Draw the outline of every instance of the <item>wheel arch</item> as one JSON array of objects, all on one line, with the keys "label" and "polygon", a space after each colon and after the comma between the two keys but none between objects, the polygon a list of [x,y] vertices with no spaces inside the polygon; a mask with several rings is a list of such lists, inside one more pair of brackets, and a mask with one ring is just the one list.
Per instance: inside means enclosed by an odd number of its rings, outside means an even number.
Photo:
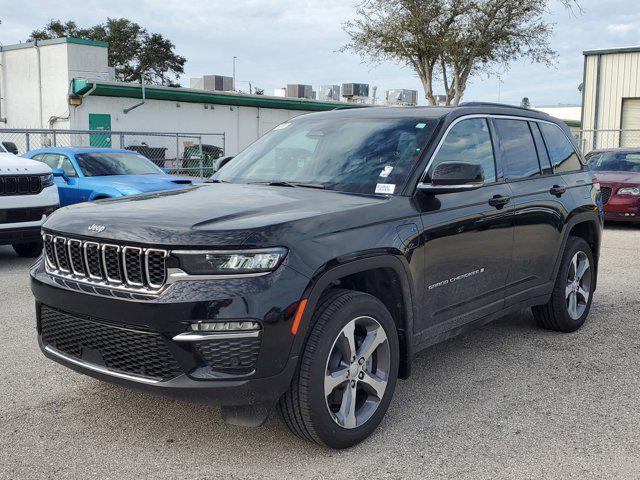
[{"label": "wheel arch", "polygon": [[[411,369],[413,329],[415,309],[413,286],[406,262],[397,256],[389,254],[381,254],[342,263],[330,262],[314,276],[305,290],[303,297],[308,300],[294,344],[294,353],[299,354],[302,350],[310,333],[312,316],[323,293],[335,286],[371,294],[383,302],[392,315],[397,327],[400,346],[400,361],[399,378],[408,378]],[[387,288],[391,285],[400,288]]]},{"label": "wheel arch", "polygon": [[594,259],[596,273],[595,277],[594,292],[597,285],[597,272],[599,261],[599,254],[601,242],[602,231],[601,224],[596,214],[592,212],[580,212],[571,215],[565,225],[565,231],[563,238],[562,247],[559,252],[554,271],[554,279],[557,275],[561,264],[563,254],[569,237],[576,236],[584,239],[590,245]]}]

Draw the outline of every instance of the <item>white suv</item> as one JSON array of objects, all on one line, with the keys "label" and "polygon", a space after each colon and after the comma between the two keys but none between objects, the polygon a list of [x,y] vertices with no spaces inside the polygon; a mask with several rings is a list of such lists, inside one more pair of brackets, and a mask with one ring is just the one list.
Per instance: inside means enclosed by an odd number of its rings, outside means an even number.
[{"label": "white suv", "polygon": [[40,230],[43,222],[59,205],[59,200],[57,188],[54,184],[52,170],[43,163],[16,156],[10,153],[0,143],[0,245],[11,244],[18,255],[25,257],[35,257],[39,255],[42,249],[42,242]]}]

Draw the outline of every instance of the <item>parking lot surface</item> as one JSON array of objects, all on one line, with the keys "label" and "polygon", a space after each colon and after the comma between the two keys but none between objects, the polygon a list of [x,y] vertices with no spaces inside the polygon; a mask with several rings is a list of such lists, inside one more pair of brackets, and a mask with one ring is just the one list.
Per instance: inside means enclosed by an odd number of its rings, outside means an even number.
[{"label": "parking lot surface", "polygon": [[42,357],[35,338],[34,308],[27,273],[30,261],[18,258],[9,247],[0,247],[0,294],[2,326],[0,336],[0,477],[13,479],[60,478],[197,478],[461,478],[478,479],[639,478],[640,466],[640,227],[615,226],[605,229],[598,288],[590,317],[583,329],[570,335],[538,330],[528,310],[506,317],[488,326],[429,349],[416,359],[411,379],[399,382],[390,410],[378,431],[369,440],[347,451],[332,451],[301,441],[289,433],[274,414],[263,428],[247,429],[223,424],[217,408],[170,400],[100,382],[67,369]]}]

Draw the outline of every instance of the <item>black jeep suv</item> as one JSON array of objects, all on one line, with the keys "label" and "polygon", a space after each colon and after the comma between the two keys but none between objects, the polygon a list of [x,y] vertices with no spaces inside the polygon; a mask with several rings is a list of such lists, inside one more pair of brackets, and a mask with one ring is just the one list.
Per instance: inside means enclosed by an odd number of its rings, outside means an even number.
[{"label": "black jeep suv", "polygon": [[37,300],[37,329],[40,346],[47,357],[80,372],[104,380],[196,400],[220,403],[224,419],[237,424],[260,425],[276,404],[287,426],[300,437],[338,448],[351,446],[373,433],[391,402],[397,378],[409,377],[413,355],[424,348],[503,315],[530,307],[542,327],[571,333],[585,323],[595,290],[602,221],[599,189],[563,123],[536,111],[489,104],[469,104],[456,108],[361,108],[304,115],[283,123],[235,157],[206,184],[172,191],[97,202],[61,209],[43,227],[45,253],[31,270],[33,292]]}]

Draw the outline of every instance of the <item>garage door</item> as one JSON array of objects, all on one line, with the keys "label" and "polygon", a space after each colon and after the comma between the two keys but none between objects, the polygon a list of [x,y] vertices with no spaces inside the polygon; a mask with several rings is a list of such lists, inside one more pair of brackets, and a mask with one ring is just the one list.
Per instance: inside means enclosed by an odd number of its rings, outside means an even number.
[{"label": "garage door", "polygon": [[640,99],[623,99],[622,110],[622,132],[620,140],[620,147],[640,147]]}]

